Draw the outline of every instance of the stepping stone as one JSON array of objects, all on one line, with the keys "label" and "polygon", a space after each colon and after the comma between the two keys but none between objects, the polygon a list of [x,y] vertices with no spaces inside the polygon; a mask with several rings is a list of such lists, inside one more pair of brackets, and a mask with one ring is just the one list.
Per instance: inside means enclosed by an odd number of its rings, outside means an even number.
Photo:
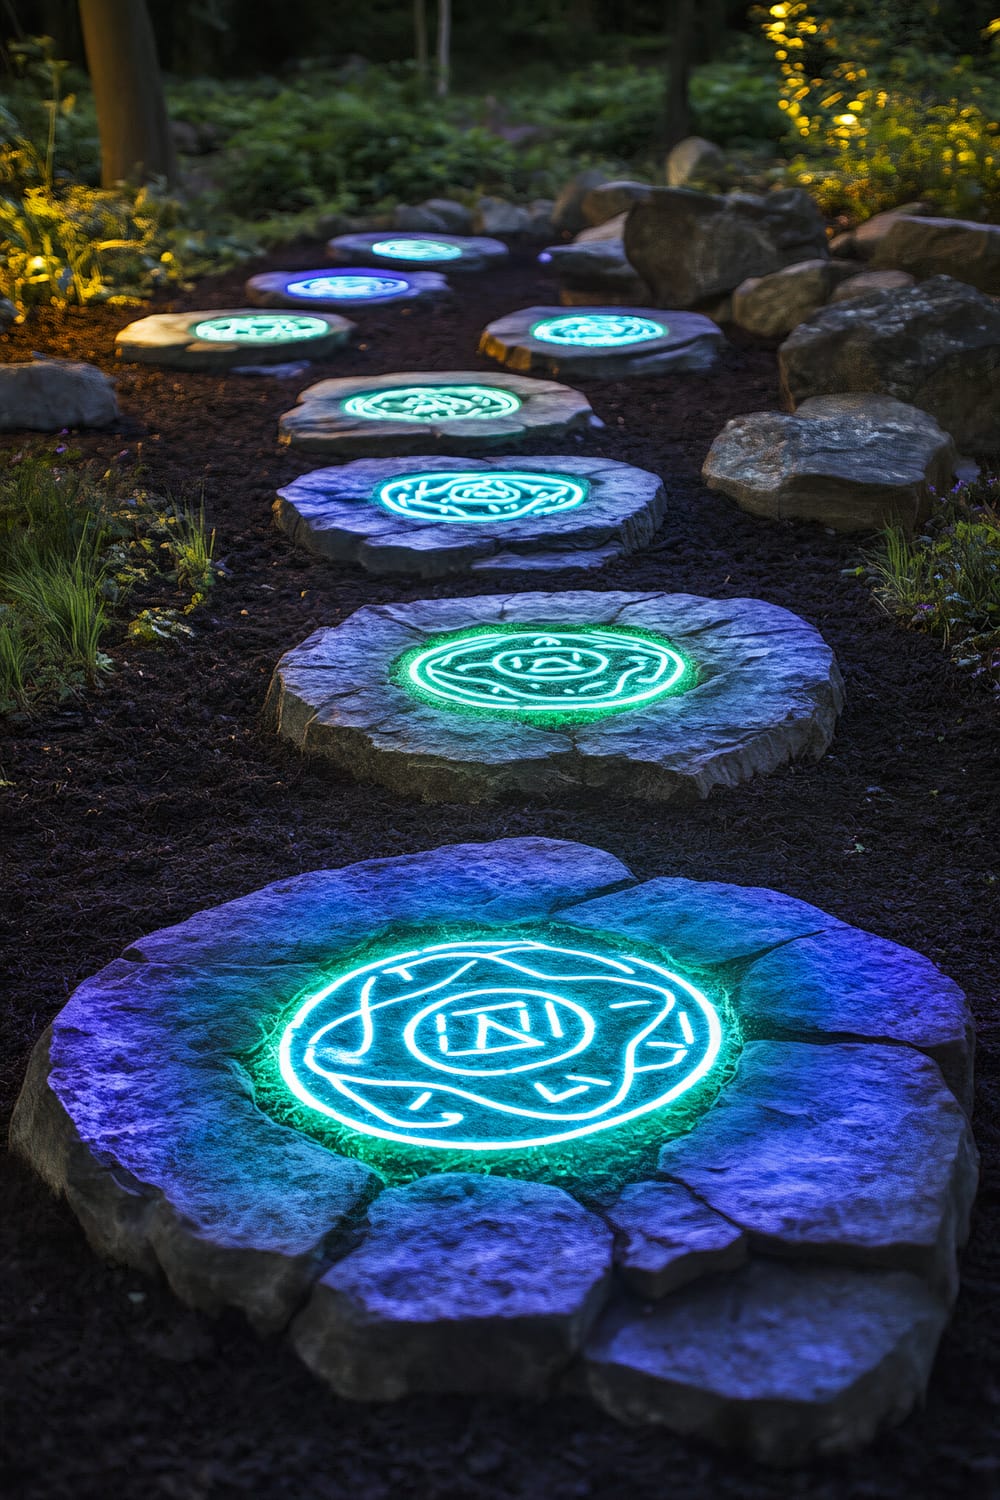
[{"label": "stepping stone", "polygon": [[405,270],[433,269],[448,274],[460,271],[478,271],[499,265],[509,259],[509,249],[500,241],[491,237],[450,234],[397,232],[399,231],[340,235],[328,242],[327,249],[335,263],[348,265],[371,260],[384,267]]},{"label": "stepping stone", "polygon": [[[301,1359],[340,1395],[368,1402],[451,1390],[541,1398],[569,1386],[623,1420],[661,1425],[782,1464],[858,1447],[921,1403],[950,1305],[977,1174],[968,1120],[929,1052],[947,1036],[972,1038],[965,997],[926,960],[778,892],[672,878],[638,881],[614,856],[574,842],[531,837],[448,847],[294,876],[140,939],[79,988],[36,1044],[11,1126],[11,1146],[70,1205],[98,1255],[166,1280],[180,1301],[210,1313],[238,1309],[264,1334],[287,1332]],[[644,1180],[639,1157],[613,1147],[638,1118],[659,1152],[658,1178]],[[597,1151],[613,1186],[605,1209],[580,1200]],[[497,1152],[509,1140],[523,1140],[516,1159]],[[808,1041],[783,1035],[802,1021]]]},{"label": "stepping stone", "polygon": [[507,460],[467,460],[458,468],[450,458],[427,454],[410,460],[365,459],[304,474],[278,492],[275,521],[298,545],[333,561],[358,563],[372,573],[411,573],[426,578],[487,570],[595,568],[647,545],[662,522],[666,498],[658,475],[609,460],[566,456],[523,459],[513,466]]},{"label": "stepping stone", "polygon": [[1000,449],[1000,305],[965,282],[937,275],[918,285],[825,306],[793,332],[778,351],[783,392],[791,408],[813,396],[868,391],[896,398],[930,413],[963,453],[987,453]]},{"label": "stepping stone", "polygon": [[242,366],[282,364],[298,359],[323,360],[345,345],[355,326],[346,319],[330,312],[290,313],[266,313],[252,307],[234,309],[217,309],[150,315],[126,326],[116,337],[116,354],[121,360],[199,371],[225,370]]},{"label": "stepping stone", "polygon": [[514,370],[612,379],[688,371],[706,371],[712,367],[725,340],[719,326],[700,314],[661,311],[642,307],[591,307],[584,313],[567,312],[564,307],[537,307],[518,310],[486,326],[478,350]]},{"label": "stepping stone", "polygon": [[587,790],[661,802],[673,797],[706,796],[715,784],[732,786],[804,754],[816,759],[827,749],[842,702],[841,679],[832,653],[812,627],[782,608],[754,600],[717,601],[685,595],[569,592],[422,601],[361,609],[337,626],[319,630],[281,659],[272,678],[268,710],[279,735],[353,776],[431,801],[482,801],[529,796],[564,802]]},{"label": "stepping stone", "polygon": [[310,271],[262,273],[249,279],[244,287],[248,302],[258,307],[316,309],[333,311],[363,307],[401,304],[409,306],[417,302],[438,299],[451,293],[446,278],[434,272],[416,271],[392,275],[385,269],[358,267],[349,270],[323,269]]},{"label": "stepping stone", "polygon": [[338,457],[423,454],[431,449],[453,454],[469,454],[540,438],[553,438],[590,426],[593,415],[587,398],[569,387],[552,382],[476,371],[411,371],[378,376],[329,379],[304,389],[298,397],[298,405],[279,419],[279,440],[297,450]]},{"label": "stepping stone", "polygon": [[943,493],[949,488],[957,457],[953,441],[927,412],[885,396],[861,394],[814,397],[804,402],[795,413],[757,412],[732,419],[714,441],[701,471],[708,488],[727,493],[748,513],[773,519],[811,519],[841,532],[874,531],[894,523],[910,530],[930,512],[933,492]]},{"label": "stepping stone", "polygon": [[0,364],[0,431],[24,430],[57,433],[66,428],[104,427],[117,420],[119,414],[114,381],[95,366],[84,362],[55,359],[35,355],[30,361]]}]

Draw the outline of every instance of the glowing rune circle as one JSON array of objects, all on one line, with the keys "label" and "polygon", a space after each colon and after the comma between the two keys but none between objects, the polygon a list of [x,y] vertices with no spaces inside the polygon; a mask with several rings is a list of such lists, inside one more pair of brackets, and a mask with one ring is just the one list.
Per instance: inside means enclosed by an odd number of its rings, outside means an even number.
[{"label": "glowing rune circle", "polygon": [[410,283],[400,278],[376,276],[344,274],[315,277],[289,283],[286,290],[291,296],[352,300],[374,300],[398,296],[408,291]]},{"label": "glowing rune circle", "polygon": [[397,238],[375,242],[370,251],[375,255],[387,258],[427,262],[455,260],[461,257],[462,251],[460,246],[445,241],[414,238]]},{"label": "glowing rune circle", "polygon": [[455,523],[509,521],[570,510],[581,504],[587,496],[590,484],[563,475],[483,470],[410,474],[384,482],[375,491],[375,501],[396,514],[418,521],[442,521]]},{"label": "glowing rune circle", "polygon": [[589,1135],[669,1105],[709,1071],[720,1049],[721,1027],[715,1008],[691,983],[652,962],[612,949],[565,947],[531,939],[491,939],[442,943],[397,953],[341,976],[302,1005],[280,1039],[280,1070],[286,1085],[303,1103],[364,1134],[416,1145],[481,1150],[533,1147]]},{"label": "glowing rune circle", "polygon": [[513,393],[500,388],[474,385],[427,385],[429,386],[396,387],[350,397],[344,402],[344,412],[369,419],[420,422],[495,418],[508,415],[519,409],[522,401]]},{"label": "glowing rune circle", "polygon": [[568,315],[544,320],[534,325],[531,330],[532,337],[543,342],[586,347],[615,347],[662,338],[668,331],[665,326],[652,320],[630,315],[604,314]]},{"label": "glowing rune circle", "polygon": [[313,338],[328,334],[330,329],[326,321],[315,317],[278,314],[256,314],[251,316],[214,318],[200,322],[192,328],[193,337],[212,342],[275,342]]},{"label": "glowing rune circle", "polygon": [[644,634],[597,628],[569,630],[529,627],[525,629],[458,633],[407,654],[401,661],[403,681],[417,694],[450,706],[484,710],[570,715],[620,711],[654,701],[679,683],[687,668],[684,659],[666,641]]}]

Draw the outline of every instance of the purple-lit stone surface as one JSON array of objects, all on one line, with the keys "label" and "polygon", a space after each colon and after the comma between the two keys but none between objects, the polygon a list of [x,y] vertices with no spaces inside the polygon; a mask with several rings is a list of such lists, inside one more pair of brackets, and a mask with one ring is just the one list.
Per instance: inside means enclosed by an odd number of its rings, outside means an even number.
[{"label": "purple-lit stone surface", "polygon": [[[74,1210],[96,1252],[143,1272],[162,1271],[180,1300],[211,1312],[235,1306],[263,1331],[289,1330],[301,1357],[342,1395],[372,1401],[443,1390],[495,1392],[539,1399],[568,1380],[615,1416],[701,1437],[785,1464],[859,1446],[921,1401],[955,1289],[955,1253],[965,1237],[977,1166],[966,1114],[972,1034],[963,995],[926,960],[778,892],[664,877],[639,883],[613,855],[566,841],[524,838],[442,849],[296,876],[135,941],[124,956],[80,987],[37,1044],[12,1124],[11,1145]],[[342,954],[401,929],[474,923],[488,932],[553,920],[563,928],[654,948],[713,993],[731,996],[732,1020],[747,1039],[733,1075],[686,1135],[667,1140],[646,1173],[599,1203],[575,1201],[572,1179],[558,1186],[462,1171],[430,1173],[386,1191],[370,1168],[264,1115],[240,1059]]]},{"label": "purple-lit stone surface", "polygon": [[403,274],[392,270],[390,265],[372,266],[262,273],[250,278],[244,287],[248,302],[256,307],[353,312],[369,307],[375,310],[441,298],[449,293],[446,277],[436,271],[408,270]]}]

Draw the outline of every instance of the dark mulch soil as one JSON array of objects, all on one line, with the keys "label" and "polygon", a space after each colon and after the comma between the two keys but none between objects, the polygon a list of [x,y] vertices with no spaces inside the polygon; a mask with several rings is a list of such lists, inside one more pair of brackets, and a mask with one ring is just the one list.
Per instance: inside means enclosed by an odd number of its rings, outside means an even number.
[{"label": "dark mulch soil", "polygon": [[[926,1409],[861,1456],[780,1475],[653,1431],[624,1429],[577,1399],[538,1407],[453,1397],[363,1408],[335,1401],[279,1342],[261,1342],[235,1319],[213,1323],[183,1312],[162,1288],[95,1261],[73,1217],[19,1166],[6,1161],[1,1236],[7,1493],[36,1497],[305,1497],[320,1500],[612,1497],[975,1496],[1000,1493],[1000,1237],[996,979],[996,704],[953,670],[936,644],[881,618],[862,585],[840,575],[857,548],[812,526],[756,522],[701,487],[697,473],[709,442],[730,415],[778,404],[774,349],[737,340],[713,375],[593,385],[588,391],[607,428],[571,446],[658,470],[670,491],[669,519],[649,552],[604,571],[597,586],[757,596],[793,609],[820,628],[841,659],[850,699],[830,755],[683,810],[632,805],[427,807],[353,784],[297,755],[263,730],[259,714],[269,674],[280,652],[364,603],[426,596],[427,586],[381,581],[295,553],[269,520],[274,487],[305,465],[275,446],[276,421],[302,382],[122,369],[120,431],[72,439],[95,457],[141,448],[152,486],[204,494],[227,572],[198,616],[192,643],[159,651],[117,650],[118,674],[82,706],[50,714],[0,740],[8,852],[2,892],[11,934],[2,1067],[3,1105],[10,1109],[32,1043],[75,986],[137,935],[295,872],[465,840],[533,832],[584,840],[613,851],[641,875],[673,874],[774,887],[927,954],[969,991],[980,1028],[978,1125],[985,1175],[957,1313],[943,1344]],[[449,308],[361,315],[354,349],[321,374],[483,366],[473,353],[483,323],[517,306],[553,298],[527,260],[487,277],[462,278]],[[33,347],[112,366],[113,335],[131,314],[107,310],[39,317],[7,340],[7,358]],[[191,305],[239,305],[241,274],[200,284]],[[272,259],[266,268],[323,263],[316,247]],[[459,580],[436,592],[474,594],[476,585]]]}]

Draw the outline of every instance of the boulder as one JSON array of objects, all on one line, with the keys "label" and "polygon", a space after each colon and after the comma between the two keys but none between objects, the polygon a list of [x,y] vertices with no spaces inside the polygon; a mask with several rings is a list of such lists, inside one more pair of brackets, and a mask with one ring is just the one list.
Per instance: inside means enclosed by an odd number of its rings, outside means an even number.
[{"label": "boulder", "polygon": [[558,232],[576,233],[587,225],[589,221],[583,210],[584,201],[590,192],[608,181],[607,174],[599,169],[588,169],[579,173],[567,182],[556,198],[552,212],[552,227]]},{"label": "boulder", "polygon": [[666,160],[666,179],[669,187],[682,188],[692,184],[714,187],[722,186],[729,174],[726,157],[721,148],[704,138],[697,136],[690,136],[679,142],[670,152]]},{"label": "boulder", "polygon": [[26,430],[55,433],[67,428],[106,426],[117,420],[119,415],[113,380],[90,363],[36,357],[29,362],[0,365],[0,431]]},{"label": "boulder", "polygon": [[905,204],[893,209],[876,214],[860,225],[833,238],[830,243],[830,250],[833,255],[870,259],[877,247],[899,217],[924,215],[930,212],[929,206],[919,201]]},{"label": "boulder", "polygon": [[624,242],[628,259],[652,289],[657,305],[690,309],[728,294],[749,278],[764,276],[791,264],[827,255],[825,228],[817,207],[805,193],[796,189],[778,191],[762,196],[741,193],[723,196],[677,188],[654,189],[646,201],[632,205],[626,222]]},{"label": "boulder", "polygon": [[473,226],[475,233],[488,236],[528,233],[532,223],[532,217],[528,210],[499,197],[486,196],[478,199],[473,216]]},{"label": "boulder", "polygon": [[834,395],[806,401],[795,414],[757,412],[732,419],[714,441],[701,472],[709,488],[729,494],[745,511],[770,518],[814,520],[839,531],[873,531],[893,522],[910,529],[929,512],[933,491],[948,488],[957,456],[951,439],[927,412],[888,397],[865,395]]},{"label": "boulder", "polygon": [[447,230],[448,226],[443,218],[426,204],[415,205],[400,204],[393,210],[392,222],[394,228],[411,232],[424,232],[441,233]]},{"label": "boulder", "polygon": [[582,214],[590,226],[597,226],[627,212],[633,203],[645,201],[653,189],[650,184],[627,180],[620,180],[603,183],[589,190],[584,197],[581,206]]},{"label": "boulder", "polygon": [[417,207],[434,215],[443,223],[446,232],[461,234],[469,234],[472,228],[472,213],[465,205],[454,200],[443,198],[428,199]]},{"label": "boulder", "polygon": [[767,276],[748,278],[734,291],[732,301],[732,320],[746,331],[764,337],[784,336],[827,302],[833,290],[842,282],[856,275],[860,268],[849,262],[839,262],[824,258],[815,258],[788,266]]},{"label": "boulder", "polygon": [[608,295],[605,300],[644,306],[649,295],[649,289],[626,258],[622,241],[597,238],[592,240],[578,240],[566,245],[554,245],[547,248],[548,263],[564,291]]},{"label": "boulder", "polygon": [[944,273],[991,295],[1000,295],[1000,225],[953,219],[898,215],[876,245],[871,260],[874,268],[906,271],[919,279]]},{"label": "boulder", "polygon": [[915,277],[906,272],[893,270],[868,270],[857,273],[853,272],[850,276],[834,288],[828,300],[832,302],[841,302],[868,295],[910,287],[916,284]]},{"label": "boulder", "polygon": [[608,241],[618,244],[624,257],[623,237],[627,211],[623,211],[610,219],[582,230],[574,237],[572,244],[582,244]]},{"label": "boulder", "polygon": [[553,229],[552,217],[554,206],[554,200],[546,198],[539,198],[531,201],[528,205],[529,224],[526,232],[536,238],[545,239],[551,236]]},{"label": "boulder", "polygon": [[828,305],[795,330],[778,351],[783,393],[792,408],[810,396],[865,391],[889,395],[928,411],[953,438],[961,451],[975,454],[1000,449],[1000,305],[970,285],[945,276],[937,276],[917,285]]}]

